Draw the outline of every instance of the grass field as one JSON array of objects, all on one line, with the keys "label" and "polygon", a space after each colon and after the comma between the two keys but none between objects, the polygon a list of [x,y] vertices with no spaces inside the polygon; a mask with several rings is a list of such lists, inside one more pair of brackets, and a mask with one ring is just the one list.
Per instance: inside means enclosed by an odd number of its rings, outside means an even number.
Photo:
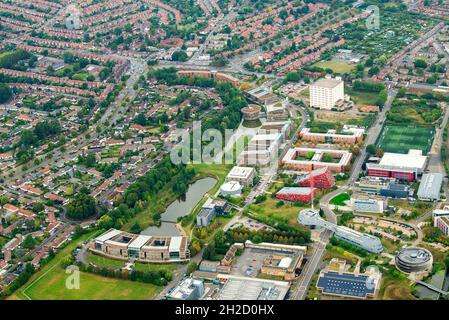
[{"label": "grass field", "polygon": [[378,93],[373,92],[359,91],[353,89],[353,88],[349,87],[345,87],[345,94],[348,94],[351,98],[351,99],[358,107],[376,105],[379,96]]},{"label": "grass field", "polygon": [[90,262],[99,267],[112,268],[112,269],[124,267],[125,265],[125,261],[111,259],[107,258],[97,255],[91,254],[93,253],[89,253],[87,254],[86,255],[86,259]]},{"label": "grass field", "polygon": [[179,266],[175,264],[157,264],[139,263],[135,263],[134,268],[134,270],[141,271],[168,271],[172,272],[176,270]]},{"label": "grass field", "polygon": [[406,154],[411,149],[418,149],[422,150],[424,155],[427,154],[431,147],[434,134],[434,128],[423,127],[385,126],[382,131],[377,144],[384,152],[389,152]]},{"label": "grass field", "polygon": [[86,273],[80,273],[80,289],[67,289],[65,284],[67,276],[62,266],[62,262],[73,250],[81,242],[93,236],[93,234],[88,234],[83,236],[78,240],[71,243],[60,251],[57,254],[50,262],[32,276],[30,280],[17,291],[10,299],[43,300],[65,300],[69,299],[80,300],[93,300],[97,299],[108,300],[119,299],[123,300],[136,299],[150,299],[156,295],[161,288],[154,285],[117,279],[108,278]]},{"label": "grass field", "polygon": [[350,199],[350,195],[347,193],[343,193],[339,194],[330,200],[330,203],[334,205],[343,206],[347,205],[346,204],[346,201]]},{"label": "grass field", "polygon": [[319,67],[325,69],[330,69],[335,73],[340,73],[340,74],[344,73],[348,73],[355,69],[356,65],[354,64],[350,64],[345,62],[333,61],[321,61],[317,63],[313,66]]}]

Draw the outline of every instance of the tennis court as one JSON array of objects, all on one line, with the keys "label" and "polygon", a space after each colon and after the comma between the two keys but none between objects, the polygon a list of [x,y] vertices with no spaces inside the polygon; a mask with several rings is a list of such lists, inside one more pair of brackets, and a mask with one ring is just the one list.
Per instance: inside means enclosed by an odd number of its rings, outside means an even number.
[{"label": "tennis court", "polygon": [[410,149],[417,149],[421,150],[425,156],[430,150],[433,140],[434,134],[434,130],[435,129],[421,126],[385,126],[378,140],[377,146],[381,148],[385,152],[400,153],[407,154]]}]

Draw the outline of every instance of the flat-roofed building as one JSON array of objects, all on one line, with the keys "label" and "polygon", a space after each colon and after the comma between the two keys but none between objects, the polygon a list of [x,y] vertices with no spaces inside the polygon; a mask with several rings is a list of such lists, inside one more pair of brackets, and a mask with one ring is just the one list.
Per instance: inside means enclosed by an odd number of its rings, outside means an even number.
[{"label": "flat-roofed building", "polygon": [[390,153],[385,153],[382,157],[379,163],[366,163],[367,172],[369,176],[386,177],[386,178],[391,177],[399,180],[414,181],[422,174],[427,163],[427,157],[422,155],[422,150],[415,150],[411,149],[408,154]]},{"label": "flat-roofed building", "polygon": [[342,80],[338,77],[334,79],[328,77],[326,78],[320,79],[310,85],[310,106],[314,108],[325,109],[330,110],[336,105],[337,101],[344,99],[344,84]]},{"label": "flat-roofed building", "polygon": [[253,183],[256,176],[256,172],[255,168],[252,167],[248,167],[234,166],[228,174],[226,178],[227,181],[236,181],[240,183],[241,185],[246,186],[251,186]]},{"label": "flat-roofed building", "polygon": [[320,272],[316,287],[318,292],[325,295],[343,298],[358,299],[375,299],[380,288],[382,274],[374,268],[367,268],[366,273],[359,273],[346,271],[346,261],[333,258],[325,269]]},{"label": "flat-roofed building", "polygon": [[276,198],[279,199],[294,202],[300,202],[307,203],[311,202],[315,189],[313,189],[309,187],[284,187],[276,193]]},{"label": "flat-roofed building", "polygon": [[217,297],[217,300],[284,300],[290,288],[290,284],[285,281],[278,281],[266,279],[253,278],[238,276],[227,274],[218,274],[217,279],[224,284]]},{"label": "flat-roofed building", "polygon": [[285,101],[276,101],[268,102],[265,105],[266,112],[268,121],[274,121],[287,120],[288,118],[288,112],[287,108],[286,103]]},{"label": "flat-roofed building", "polygon": [[374,195],[359,194],[355,194],[351,196],[351,205],[354,212],[380,213],[383,213],[387,206],[387,199],[383,197],[373,196]]},{"label": "flat-roofed building", "polygon": [[190,259],[190,253],[188,247],[188,241],[187,237],[181,236],[159,236],[137,235],[114,229],[111,229],[91,241],[88,248],[94,253],[117,259],[124,260],[135,259],[140,262],[145,262],[168,263],[186,261]]},{"label": "flat-roofed building", "polygon": [[434,225],[439,229],[440,229],[445,236],[449,236],[449,217],[447,216],[444,216],[440,217],[436,217],[434,220]]},{"label": "flat-roofed building", "polygon": [[422,200],[431,201],[436,201],[440,199],[440,192],[443,181],[443,175],[440,173],[429,173],[427,174],[423,174],[418,190],[417,195],[418,199]]},{"label": "flat-roofed building", "polygon": [[195,279],[191,278],[187,278],[183,280],[164,297],[168,300],[199,300],[203,295],[205,291],[204,288],[204,284],[202,280]]},{"label": "flat-roofed building", "polygon": [[281,162],[286,167],[294,170],[307,171],[327,167],[333,172],[343,172],[349,169],[351,163],[352,153],[346,150],[328,149],[323,149],[299,147],[295,147],[288,150]]},{"label": "flat-roofed building", "polygon": [[336,130],[329,130],[325,133],[319,133],[311,132],[311,128],[303,128],[300,133],[301,140],[307,141],[329,143],[349,143],[354,144],[362,140],[363,140],[363,131],[353,131],[355,132],[350,131],[339,133],[336,132]]}]

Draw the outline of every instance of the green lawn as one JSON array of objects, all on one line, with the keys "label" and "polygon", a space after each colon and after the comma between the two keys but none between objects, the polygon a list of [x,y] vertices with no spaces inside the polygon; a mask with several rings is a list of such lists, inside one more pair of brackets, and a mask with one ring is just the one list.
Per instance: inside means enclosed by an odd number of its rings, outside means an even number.
[{"label": "green lawn", "polygon": [[376,105],[379,96],[378,93],[372,92],[361,91],[357,91],[349,87],[345,87],[345,94],[348,94],[351,98],[351,99],[358,107]]},{"label": "green lawn", "polygon": [[313,65],[314,66],[319,67],[325,69],[332,69],[334,73],[340,73],[340,74],[344,73],[348,73],[355,69],[356,65],[344,62],[334,61],[321,61]]},{"label": "green lawn", "polygon": [[60,265],[55,265],[49,272],[27,287],[17,295],[20,298],[35,300],[140,300],[151,299],[159,292],[160,288],[154,285],[118,279],[107,278],[92,274],[82,272],[80,275],[80,289],[67,289],[65,284],[67,276],[64,270]]},{"label": "green lawn", "polygon": [[94,274],[84,273],[80,273],[80,289],[67,289],[65,285],[67,275],[62,267],[62,262],[73,250],[81,242],[95,235],[94,233],[90,233],[71,243],[64,248],[46,265],[32,276],[30,280],[17,291],[10,299],[52,300],[62,300],[73,299],[77,300],[114,299],[150,299],[156,295],[161,288],[155,285],[103,277]]},{"label": "green lawn", "polygon": [[343,193],[339,194],[331,199],[330,203],[334,205],[343,206],[344,206],[347,204],[344,202],[350,199],[350,195],[347,193]]},{"label": "green lawn", "polygon": [[159,264],[141,263],[135,263],[134,268],[134,270],[141,271],[168,271],[173,272],[177,269],[179,265],[175,264]]},{"label": "green lawn", "polygon": [[111,259],[90,253],[89,253],[87,254],[86,255],[86,259],[90,262],[99,267],[113,268],[113,269],[117,268],[121,268],[125,266],[125,261]]}]

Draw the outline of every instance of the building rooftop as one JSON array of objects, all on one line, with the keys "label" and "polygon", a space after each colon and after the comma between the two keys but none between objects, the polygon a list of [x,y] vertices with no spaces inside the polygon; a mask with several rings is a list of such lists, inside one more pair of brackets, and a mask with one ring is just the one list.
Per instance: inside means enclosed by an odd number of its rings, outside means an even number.
[{"label": "building rooftop", "polygon": [[343,82],[341,79],[340,79],[323,78],[316,81],[311,85],[314,86],[323,87],[326,88],[334,88]]},{"label": "building rooftop", "polygon": [[417,191],[418,198],[426,198],[439,199],[441,186],[443,181],[443,175],[440,173],[429,173],[427,174],[423,174],[420,185],[419,184],[418,193]]},{"label": "building rooftop", "polygon": [[382,158],[379,164],[382,166],[388,166],[393,167],[413,169],[417,168],[421,169],[424,168],[427,158],[427,157],[422,155],[422,153],[418,154],[414,150],[410,150],[408,154],[390,153],[385,153]]},{"label": "building rooftop", "polygon": [[377,285],[368,285],[367,283],[370,278],[366,275],[358,275],[346,273],[341,274],[337,272],[329,271],[323,273],[320,276],[317,283],[317,288],[320,288],[324,294],[338,295],[357,298],[365,298],[369,295],[374,295],[376,290]]}]

